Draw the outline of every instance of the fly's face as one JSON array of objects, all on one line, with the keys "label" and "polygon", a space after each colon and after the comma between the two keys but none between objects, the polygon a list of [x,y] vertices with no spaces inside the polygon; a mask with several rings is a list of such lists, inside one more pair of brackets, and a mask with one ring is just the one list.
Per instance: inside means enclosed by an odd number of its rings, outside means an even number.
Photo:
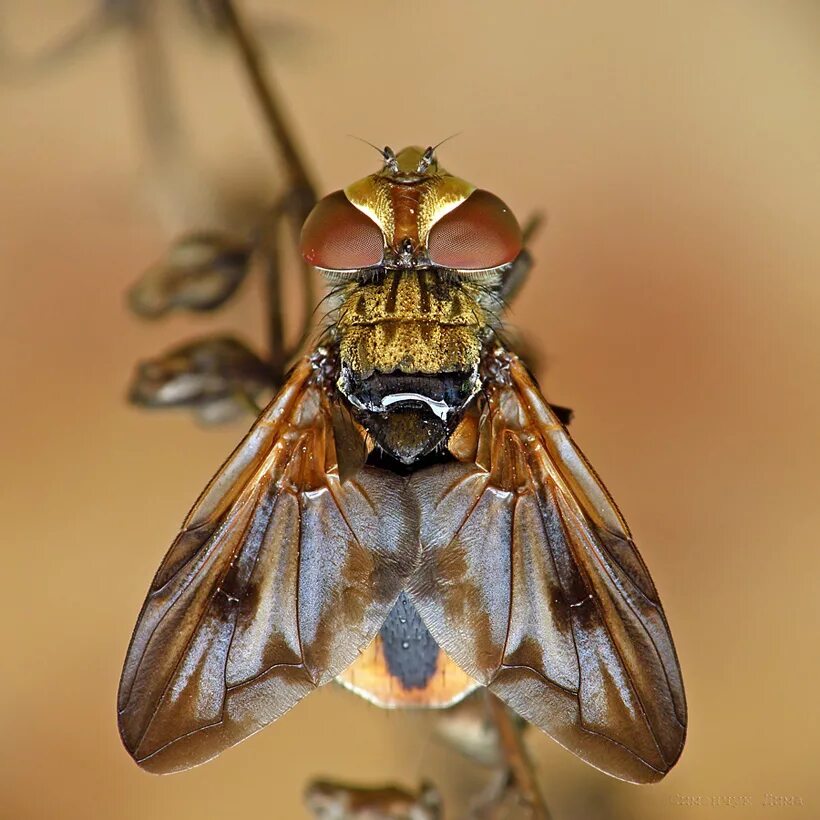
[{"label": "fly's face", "polygon": [[382,448],[408,465],[445,442],[466,406],[480,389],[479,368],[483,347],[496,325],[503,279],[523,247],[519,223],[500,199],[441,169],[430,149],[406,148],[397,155],[385,148],[385,168],[321,200],[308,218],[302,234],[302,254],[324,273],[333,287],[331,336],[338,348],[339,369],[336,386],[348,400],[355,414]]}]

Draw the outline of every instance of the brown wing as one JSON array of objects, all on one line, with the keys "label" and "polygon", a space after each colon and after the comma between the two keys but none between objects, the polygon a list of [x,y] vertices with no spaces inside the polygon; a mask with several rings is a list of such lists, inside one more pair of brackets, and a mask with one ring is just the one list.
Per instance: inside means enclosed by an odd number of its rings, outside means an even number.
[{"label": "brown wing", "polygon": [[[421,512],[422,569],[411,585],[411,597],[435,640],[464,670],[491,689],[521,715],[592,765],[623,779],[641,783],[660,779],[678,759],[685,738],[686,708],[678,661],[655,587],[609,494],[548,406],[517,357],[507,357],[487,390],[486,409],[474,439],[472,462],[433,467],[416,474],[411,481]],[[463,436],[458,455],[466,456]]]},{"label": "brown wing", "polygon": [[201,763],[279,717],[305,695],[343,671],[372,640],[401,589],[417,551],[416,515],[405,517],[402,480],[384,471],[366,467],[344,484],[338,478],[329,402],[309,360],[296,367],[290,378],[195,504],[153,581],[133,635],[121,679],[118,705],[122,740],[139,764],[154,772],[171,772]]}]

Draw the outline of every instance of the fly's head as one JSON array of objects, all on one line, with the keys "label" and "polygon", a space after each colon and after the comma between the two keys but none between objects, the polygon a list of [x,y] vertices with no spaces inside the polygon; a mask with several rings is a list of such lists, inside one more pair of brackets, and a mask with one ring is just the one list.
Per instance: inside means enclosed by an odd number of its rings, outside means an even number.
[{"label": "fly's head", "polygon": [[514,216],[498,197],[446,172],[438,163],[432,148],[408,147],[397,154],[384,148],[384,168],[321,200],[305,222],[300,245],[304,258],[323,272],[332,287],[330,337],[338,347],[339,367],[337,385],[357,416],[383,450],[408,465],[444,443],[467,405],[480,389],[479,366],[483,348],[497,326],[504,280],[522,249],[522,233]]}]

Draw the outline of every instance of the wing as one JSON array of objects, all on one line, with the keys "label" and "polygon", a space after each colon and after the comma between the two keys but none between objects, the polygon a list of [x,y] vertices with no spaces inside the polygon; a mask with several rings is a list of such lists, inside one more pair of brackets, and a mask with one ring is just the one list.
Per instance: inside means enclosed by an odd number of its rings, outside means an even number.
[{"label": "wing", "polygon": [[342,484],[338,477],[329,401],[320,383],[320,374],[306,358],[196,502],[153,581],[134,632],[121,679],[118,704],[121,736],[127,748],[141,766],[155,772],[169,772],[200,764],[279,717],[306,694],[335,677],[370,643],[388,614],[417,556],[417,523],[403,498],[403,480],[382,470],[364,468]]},{"label": "wing", "polygon": [[499,361],[487,389],[486,406],[468,454],[462,434],[457,455],[471,461],[427,468],[410,479],[421,514],[422,567],[411,583],[410,595],[433,637],[457,664],[508,703],[514,710],[589,763],[617,777],[638,783],[659,780],[679,758],[685,736],[686,708],[678,661],[657,592],[612,499],[515,356]]}]

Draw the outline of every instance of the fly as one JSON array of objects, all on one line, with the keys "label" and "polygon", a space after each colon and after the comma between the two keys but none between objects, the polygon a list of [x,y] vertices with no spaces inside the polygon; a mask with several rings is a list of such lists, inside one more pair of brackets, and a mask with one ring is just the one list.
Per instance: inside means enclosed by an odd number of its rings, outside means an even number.
[{"label": "fly", "polygon": [[519,223],[502,199],[444,170],[432,148],[385,149],[383,168],[320,200],[303,224],[300,253],[328,279],[329,320],[315,350],[293,366],[279,392],[200,496],[152,582],[128,651],[119,692],[120,731],[126,747],[142,767],[157,773],[199,765],[277,719],[307,694],[334,680],[383,707],[447,707],[485,686],[530,723],[597,768],[630,782],[656,782],[676,763],[685,741],[686,705],[678,661],[658,594],[617,506],[568,433],[561,410],[548,404],[523,361],[504,340],[502,307],[518,289],[531,264]]}]

